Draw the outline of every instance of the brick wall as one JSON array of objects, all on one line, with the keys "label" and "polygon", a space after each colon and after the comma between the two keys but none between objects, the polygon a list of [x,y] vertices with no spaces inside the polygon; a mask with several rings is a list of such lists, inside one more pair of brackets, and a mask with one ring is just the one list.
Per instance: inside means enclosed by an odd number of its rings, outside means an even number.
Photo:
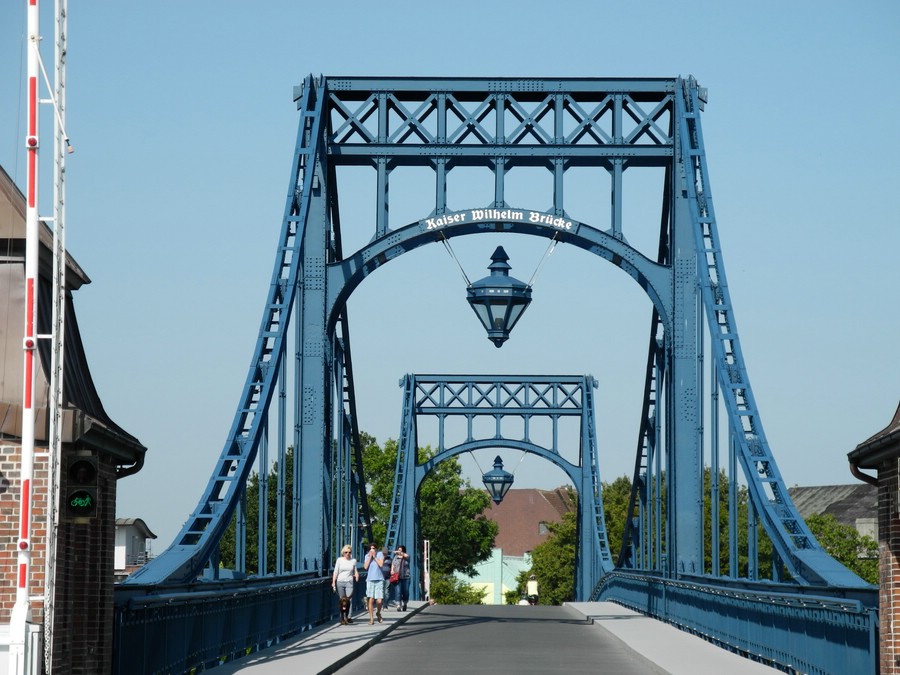
[{"label": "brick wall", "polygon": [[[70,521],[61,513],[57,534],[57,545],[53,640],[53,672],[74,675],[109,675],[112,662],[113,600],[116,485],[115,466],[109,459],[100,456],[96,516],[83,522]],[[3,446],[0,450],[0,578],[0,622],[8,623],[15,596],[16,545],[19,513],[19,447]],[[36,456],[35,475],[31,592],[33,596],[43,595],[47,513],[47,458]],[[43,603],[32,604],[34,623],[43,623]],[[61,491],[64,495],[66,475],[63,471]]]},{"label": "brick wall", "polygon": [[[8,624],[16,598],[18,554],[17,550],[20,516],[20,484],[21,446],[0,445],[0,623]],[[48,475],[46,453],[42,456],[39,449],[34,461],[32,508],[32,549],[29,587],[31,597],[43,595],[46,558],[47,497]],[[43,602],[32,602],[32,622],[43,623]]]},{"label": "brick wall", "polygon": [[894,627],[900,627],[900,519],[898,497],[898,479],[897,460],[883,462],[878,471],[879,489],[879,537],[880,583],[879,613],[880,625],[880,675],[891,675],[900,674],[900,645]]}]

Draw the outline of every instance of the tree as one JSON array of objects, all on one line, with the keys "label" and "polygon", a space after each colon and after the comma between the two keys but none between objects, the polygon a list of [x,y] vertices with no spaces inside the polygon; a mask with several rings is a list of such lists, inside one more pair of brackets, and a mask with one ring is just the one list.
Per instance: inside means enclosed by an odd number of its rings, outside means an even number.
[{"label": "tree", "polygon": [[396,440],[388,439],[382,448],[374,437],[362,431],[360,437],[363,448],[363,467],[374,542],[385,543],[393,495],[393,486],[398,448]]},{"label": "tree", "polygon": [[[475,565],[490,558],[499,526],[485,516],[484,511],[490,506],[490,498],[485,490],[472,487],[468,480],[462,479],[460,463],[454,458],[440,463],[422,483],[418,499],[421,521],[421,537],[431,541],[431,564],[432,572],[450,574],[458,571],[468,576],[476,576]],[[430,449],[426,449],[421,460],[427,459],[432,454]]]},{"label": "tree", "polygon": [[869,583],[879,584],[878,543],[868,536],[860,535],[853,526],[841,524],[832,514],[816,514],[806,519],[807,524],[815,537],[826,551],[834,558]]},{"label": "tree", "polygon": [[[564,514],[560,523],[548,523],[549,537],[532,551],[532,569],[520,573],[517,578],[517,589],[504,595],[506,602],[513,604],[524,595],[527,578],[534,573],[539,584],[539,603],[543,605],[559,605],[574,598],[576,549],[578,532],[577,510]],[[574,502],[577,496],[571,495]]]},{"label": "tree", "polygon": [[460,580],[452,574],[432,574],[430,584],[430,597],[440,604],[469,605],[479,605],[484,604],[485,591],[477,588]]},{"label": "tree", "polygon": [[[431,540],[431,559],[432,587],[451,589],[451,584],[440,585],[438,577],[459,572],[474,577],[476,564],[490,558],[498,528],[497,524],[487,519],[484,513],[490,503],[490,498],[484,490],[472,487],[468,480],[463,479],[461,467],[456,457],[439,463],[423,481],[418,496],[421,538]],[[371,442],[366,445],[363,457],[364,469],[375,540],[381,542],[385,540],[392,501],[398,446],[396,441],[388,440],[382,448],[370,436]],[[418,459],[420,463],[434,456],[434,451],[428,446],[419,449]],[[463,597],[455,591],[441,598],[432,589],[432,597],[441,602],[450,603],[449,597]],[[416,544],[406,542],[407,548]]]},{"label": "tree", "polygon": [[631,480],[624,475],[609,483],[602,483],[602,497],[607,535],[611,554],[614,564],[617,559],[621,548],[622,538],[626,524],[628,507],[631,493]]},{"label": "tree", "polygon": [[[260,475],[254,471],[247,479],[245,498],[246,506],[246,532],[245,567],[248,574],[258,574],[258,538]],[[276,461],[267,476],[266,495],[267,522],[266,559],[267,573],[274,573],[277,559],[277,484],[279,467]],[[219,545],[220,555],[220,565],[233,570],[236,566],[236,524],[237,514],[235,514]],[[292,512],[288,504],[283,522],[285,561],[290,566],[290,553],[292,544]],[[293,471],[293,447],[288,447],[285,454],[286,473],[285,478],[285,494],[292,495]]]}]

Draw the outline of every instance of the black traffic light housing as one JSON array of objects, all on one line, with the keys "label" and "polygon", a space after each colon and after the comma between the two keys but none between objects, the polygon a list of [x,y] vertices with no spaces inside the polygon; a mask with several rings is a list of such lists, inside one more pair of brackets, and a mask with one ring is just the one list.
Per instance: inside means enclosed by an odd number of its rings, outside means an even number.
[{"label": "black traffic light housing", "polygon": [[99,473],[98,458],[92,455],[82,455],[76,454],[68,457],[67,466],[67,480],[65,510],[66,515],[71,518],[87,518],[95,516],[97,511],[97,493]]}]

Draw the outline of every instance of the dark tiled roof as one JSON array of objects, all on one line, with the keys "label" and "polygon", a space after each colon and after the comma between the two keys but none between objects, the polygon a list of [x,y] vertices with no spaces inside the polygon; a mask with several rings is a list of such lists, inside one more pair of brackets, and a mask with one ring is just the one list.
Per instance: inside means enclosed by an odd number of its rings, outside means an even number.
[{"label": "dark tiled roof", "polygon": [[878,487],[865,483],[855,483],[844,485],[816,486],[803,487],[795,486],[788,489],[788,493],[804,520],[812,515],[830,514],[843,524],[855,527],[858,518],[877,518],[878,508]]},{"label": "dark tiled roof", "polygon": [[541,533],[541,523],[556,523],[561,521],[564,514],[575,509],[575,505],[566,488],[562,487],[554,490],[524,489],[511,489],[499,505],[492,504],[485,514],[487,518],[497,523],[499,530],[494,547],[501,549],[506,556],[521,556],[532,550],[547,538],[547,533]]},{"label": "dark tiled roof", "polygon": [[881,462],[895,458],[900,456],[900,405],[898,405],[892,420],[886,427],[858,445],[855,449],[848,454],[848,458],[852,464],[862,468],[871,469],[878,469]]}]

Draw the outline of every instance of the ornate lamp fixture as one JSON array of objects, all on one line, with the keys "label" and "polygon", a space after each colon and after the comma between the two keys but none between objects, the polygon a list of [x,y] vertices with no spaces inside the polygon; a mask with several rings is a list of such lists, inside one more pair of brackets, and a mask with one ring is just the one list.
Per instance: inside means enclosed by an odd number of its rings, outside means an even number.
[{"label": "ornate lamp fixture", "polygon": [[510,266],[507,262],[509,258],[502,246],[498,246],[491,258],[492,262],[488,267],[491,271],[491,275],[470,284],[467,290],[467,299],[481,322],[487,331],[489,339],[499,348],[509,337],[511,331],[531,301],[531,287],[509,275]]},{"label": "ornate lamp fixture", "polygon": [[493,470],[484,473],[482,479],[484,484],[488,490],[495,504],[499,504],[507,493],[513,483],[513,475],[503,469],[503,462],[499,455],[494,459],[494,466]]}]

